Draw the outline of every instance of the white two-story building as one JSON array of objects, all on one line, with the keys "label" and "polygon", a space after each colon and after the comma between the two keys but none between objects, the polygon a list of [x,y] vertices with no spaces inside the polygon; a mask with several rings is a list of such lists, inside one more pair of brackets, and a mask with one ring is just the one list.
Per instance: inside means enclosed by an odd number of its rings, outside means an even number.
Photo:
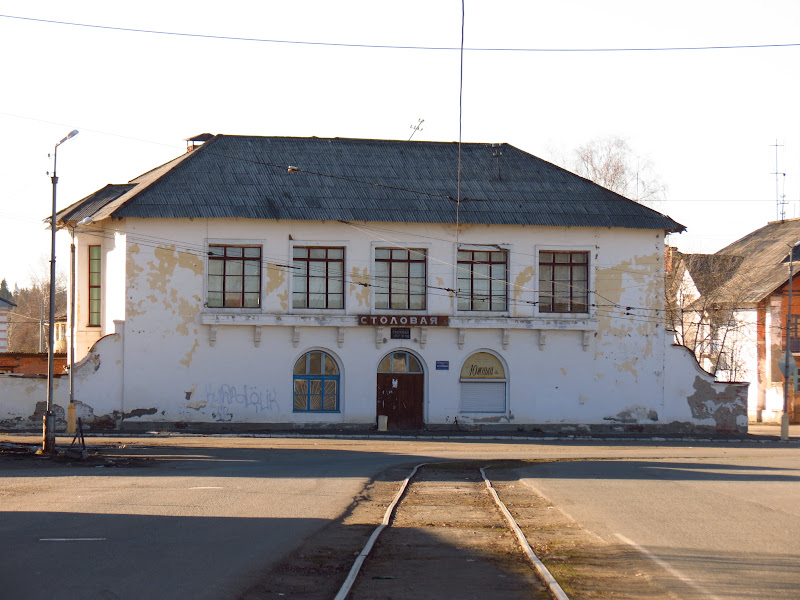
[{"label": "white two-story building", "polygon": [[664,236],[684,228],[672,219],[509,145],[334,139],[205,135],[195,139],[189,152],[123,185],[109,185],[59,213],[59,224],[76,228],[77,290],[75,397],[79,415],[88,426],[141,427],[243,428],[373,426],[385,415],[390,429],[502,427],[527,430],[567,427],[640,431],[644,429],[735,431],[746,427],[745,389],[715,383],[664,328]]}]

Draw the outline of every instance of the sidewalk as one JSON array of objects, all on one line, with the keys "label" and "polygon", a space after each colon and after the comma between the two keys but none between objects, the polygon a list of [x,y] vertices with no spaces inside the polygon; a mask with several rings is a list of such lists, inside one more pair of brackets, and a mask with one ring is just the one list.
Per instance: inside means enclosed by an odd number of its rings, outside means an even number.
[{"label": "sidewalk", "polygon": [[[751,423],[748,427],[748,437],[752,436],[760,438],[777,440],[780,439],[781,428],[780,424],[766,423]],[[789,426],[789,439],[796,441],[800,440],[800,424],[793,424]]]},{"label": "sidewalk", "polygon": [[[484,441],[497,440],[543,442],[599,441],[618,442],[745,442],[758,443],[780,441],[781,425],[770,423],[750,423],[747,434],[662,433],[657,431],[627,432],[607,432],[575,430],[558,432],[552,431],[490,431],[439,428],[409,431],[378,431],[373,428],[336,428],[264,429],[260,428],[216,431],[208,427],[174,430],[89,430],[85,432],[86,439],[119,438],[207,437],[254,438],[344,438],[378,440],[461,440]],[[41,431],[0,430],[0,442],[25,441],[21,443],[41,443]],[[792,424],[789,428],[789,444],[800,444],[800,424]],[[57,435],[59,445],[71,443],[73,436],[60,431]]]}]

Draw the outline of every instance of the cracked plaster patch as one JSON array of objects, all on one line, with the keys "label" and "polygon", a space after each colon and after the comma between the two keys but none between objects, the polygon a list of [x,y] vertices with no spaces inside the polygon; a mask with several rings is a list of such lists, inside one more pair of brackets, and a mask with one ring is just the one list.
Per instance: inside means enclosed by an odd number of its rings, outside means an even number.
[{"label": "cracked plaster patch", "polygon": [[714,419],[717,432],[741,432],[746,429],[747,407],[746,398],[747,388],[721,384],[715,385],[723,387],[722,391],[717,391],[714,384],[707,381],[701,376],[697,376],[693,385],[695,392],[687,398],[691,411],[692,417],[699,420],[706,419]]},{"label": "cracked plaster patch", "polygon": [[349,287],[349,291],[350,295],[355,297],[359,307],[369,307],[369,289],[370,279],[367,267],[364,267],[362,271],[358,267],[354,267],[350,277],[351,283]]},{"label": "cracked plaster patch", "polygon": [[646,420],[657,422],[658,420],[658,413],[654,410],[645,406],[635,405],[636,406],[631,406],[619,412],[616,416],[610,417],[604,417],[604,420],[630,424]]}]

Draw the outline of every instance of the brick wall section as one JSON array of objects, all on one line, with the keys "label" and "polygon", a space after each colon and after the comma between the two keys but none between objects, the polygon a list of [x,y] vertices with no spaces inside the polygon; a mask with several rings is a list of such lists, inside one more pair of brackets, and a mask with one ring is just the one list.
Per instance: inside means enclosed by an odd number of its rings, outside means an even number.
[{"label": "brick wall section", "polygon": [[[0,352],[0,373],[9,373],[35,375],[46,375],[48,367],[48,353],[28,353]],[[54,356],[54,374],[63,374],[66,370],[67,358],[65,354],[56,353]]]}]

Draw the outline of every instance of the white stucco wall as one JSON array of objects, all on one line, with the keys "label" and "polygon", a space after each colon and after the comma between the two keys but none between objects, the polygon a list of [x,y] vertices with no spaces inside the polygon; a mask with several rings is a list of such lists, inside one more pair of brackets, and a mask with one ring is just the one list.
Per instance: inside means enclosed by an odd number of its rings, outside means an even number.
[{"label": "white stucco wall", "polygon": [[[47,378],[42,376],[30,376],[5,374],[0,376],[0,429],[42,429],[42,416],[46,410],[47,392]],[[56,376],[53,382],[53,410],[57,419],[65,420],[65,409],[69,401],[69,382],[67,376]]]},{"label": "white stucco wall", "polygon": [[[357,224],[247,220],[146,220],[129,218],[109,224],[103,239],[106,270],[104,320],[123,315],[118,334],[103,338],[83,363],[75,394],[88,412],[104,422],[130,423],[370,424],[376,419],[376,370],[383,356],[395,349],[406,349],[420,359],[425,369],[425,422],[431,426],[458,423],[509,425],[544,424],[653,425],[696,420],[684,394],[694,394],[695,370],[669,357],[671,336],[663,330],[663,233],[656,231],[618,229],[463,226],[458,243],[500,245],[509,251],[509,311],[505,314],[457,312],[454,303],[456,245],[453,225],[379,223]],[[358,326],[356,315],[400,313],[373,309],[372,281],[374,248],[398,245],[428,250],[428,308],[421,314],[450,316],[449,327],[411,327],[411,340],[391,340],[388,327]],[[262,309],[205,309],[204,305],[207,243],[257,243],[263,246]],[[291,245],[345,245],[347,285],[344,311],[291,310]],[[539,313],[537,303],[537,255],[539,250],[589,250],[591,301],[594,305],[589,316]],[[292,370],[297,359],[309,350],[323,350],[335,358],[340,369],[340,411],[333,413],[294,412]],[[507,403],[504,413],[460,413],[460,369],[465,360],[478,350],[496,355],[506,368]],[[436,370],[436,361],[449,361],[449,370]]]}]

